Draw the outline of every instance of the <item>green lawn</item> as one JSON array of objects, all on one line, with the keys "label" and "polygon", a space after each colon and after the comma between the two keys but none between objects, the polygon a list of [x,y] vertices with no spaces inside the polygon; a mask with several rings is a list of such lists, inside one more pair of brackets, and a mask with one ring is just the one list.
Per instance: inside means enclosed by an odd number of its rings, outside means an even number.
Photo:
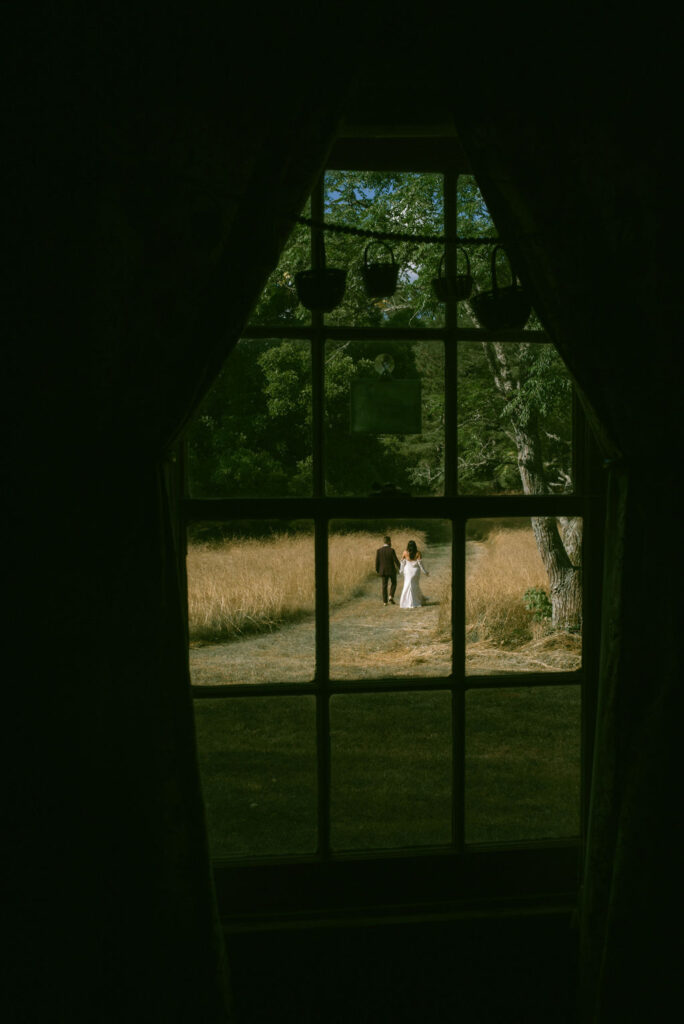
[{"label": "green lawn", "polygon": [[[442,844],[450,841],[451,803],[450,694],[438,692],[342,695],[331,697],[331,834],[334,849],[373,849]],[[194,702],[200,761],[213,855],[217,857],[314,852],[316,841],[315,705],[312,696],[198,700]],[[466,700],[466,838],[468,842],[506,841],[577,835],[579,824],[580,693],[577,686],[469,691]]]}]

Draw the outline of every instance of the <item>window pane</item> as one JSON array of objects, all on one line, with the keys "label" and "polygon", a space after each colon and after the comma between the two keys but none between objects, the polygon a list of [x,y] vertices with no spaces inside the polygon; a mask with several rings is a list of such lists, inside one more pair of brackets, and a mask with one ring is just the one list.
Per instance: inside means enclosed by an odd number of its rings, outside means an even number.
[{"label": "window pane", "polygon": [[444,350],[441,342],[389,342],[328,342],[326,346],[325,386],[326,416],[326,488],[329,495],[371,496],[385,490],[421,495],[442,494],[444,487]]},{"label": "window pane", "polygon": [[316,809],[315,700],[309,697],[198,699],[194,704],[200,770],[208,823],[211,854],[214,858],[314,852],[316,845]]},{"label": "window pane", "polygon": [[542,672],[573,671],[581,667],[581,633],[582,608],[581,571],[582,519],[537,517],[520,519],[469,520],[466,532],[466,674],[497,674],[509,672]]},{"label": "window pane", "polygon": [[197,412],[187,432],[188,490],[193,497],[281,497],[310,495],[312,491],[311,362],[309,342],[293,340],[243,340],[235,346],[222,371]]},{"label": "window pane", "polygon": [[[295,287],[295,275],[299,272],[311,268],[310,228],[304,225],[294,224],[293,229],[283,249],[277,267],[269,277],[249,320],[251,325],[271,325],[278,324],[295,325],[299,323],[309,325],[311,321],[310,311],[300,304]],[[308,199],[301,214],[306,217],[311,217],[311,203]]]},{"label": "window pane", "polygon": [[[451,529],[448,521],[422,520],[412,523],[379,521],[331,522],[329,540],[330,674],[333,679],[445,676],[451,672],[451,635],[448,614],[451,579]],[[401,566],[402,557],[410,540],[415,542],[422,558]],[[392,549],[400,563],[400,569],[393,572]],[[384,536],[389,536],[392,544],[384,546]]]},{"label": "window pane", "polygon": [[[443,322],[445,308],[436,301],[431,285],[432,278],[437,276],[441,250],[438,246],[409,242],[390,242],[387,248],[366,238],[325,232],[327,266],[347,269],[347,282],[343,303],[326,316],[326,323],[383,326],[440,326]],[[438,174],[334,170],[327,172],[325,178],[325,216],[327,221],[375,231],[443,236],[443,178]],[[367,295],[362,268],[366,265],[392,264],[398,267],[396,292],[390,296]],[[370,269],[371,278],[386,272]]]},{"label": "window pane", "polygon": [[334,696],[330,702],[332,775],[331,792],[331,837],[334,848],[382,848],[445,844],[451,840],[451,698],[449,693],[417,693]]},{"label": "window pane", "polygon": [[194,685],[218,685],[235,683],[296,682],[311,680],[314,674],[315,652],[314,609],[315,605],[313,525],[309,522],[242,521],[221,523],[205,523],[189,528],[187,562],[191,680]]},{"label": "window pane", "polygon": [[469,691],[466,696],[466,841],[470,843],[510,841],[573,836],[579,834],[580,772],[580,689],[574,686]]},{"label": "window pane", "polygon": [[458,346],[458,446],[459,492],[465,494],[571,493],[573,489],[572,470],[572,384],[566,367],[551,344],[483,342],[461,342]]}]

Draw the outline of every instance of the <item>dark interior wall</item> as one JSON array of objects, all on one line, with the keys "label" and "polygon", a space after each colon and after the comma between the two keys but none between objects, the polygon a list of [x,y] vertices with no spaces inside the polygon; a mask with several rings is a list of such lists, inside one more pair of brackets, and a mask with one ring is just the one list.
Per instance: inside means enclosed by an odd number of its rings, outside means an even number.
[{"label": "dark interior wall", "polygon": [[[147,14],[30,16],[12,55],[17,130],[6,193],[17,229],[11,247],[17,280],[9,306],[7,539],[12,605],[8,615],[13,736],[21,753],[10,776],[7,819],[15,857],[9,875],[19,911],[14,936],[20,967],[14,974],[19,1019],[34,1020],[48,1004],[55,1019],[224,1020],[227,985],[214,911],[195,761],[182,624],[160,463],[167,445],[232,342],[327,152],[351,70],[368,62],[350,38],[351,65],[328,43],[342,27],[322,17],[318,75],[302,39],[307,10],[264,25],[219,24],[212,15],[170,28]],[[640,1019],[672,990],[677,973],[665,928],[679,889],[670,822],[681,802],[674,762],[678,740],[673,489],[679,401],[671,346],[678,299],[669,197],[676,194],[668,120],[654,121],[676,94],[657,74],[660,52],[651,52],[648,84],[626,48],[620,61],[604,39],[579,69],[573,51],[551,53],[556,71],[550,79],[514,45],[483,66],[480,50],[437,80],[443,97],[455,86],[454,117],[489,201],[545,319],[600,422],[607,452],[619,459],[612,470],[601,707],[583,914],[587,1019]],[[612,54],[608,76],[601,55]]]}]

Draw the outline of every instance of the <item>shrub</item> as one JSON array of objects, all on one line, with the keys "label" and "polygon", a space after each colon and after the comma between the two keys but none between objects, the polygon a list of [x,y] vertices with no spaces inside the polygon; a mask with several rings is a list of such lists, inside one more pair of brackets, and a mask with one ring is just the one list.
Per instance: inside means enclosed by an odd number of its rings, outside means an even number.
[{"label": "shrub", "polygon": [[523,601],[527,610],[531,613],[533,621],[537,622],[541,622],[552,617],[552,606],[548,594],[543,588],[537,587],[527,588],[523,596]]}]

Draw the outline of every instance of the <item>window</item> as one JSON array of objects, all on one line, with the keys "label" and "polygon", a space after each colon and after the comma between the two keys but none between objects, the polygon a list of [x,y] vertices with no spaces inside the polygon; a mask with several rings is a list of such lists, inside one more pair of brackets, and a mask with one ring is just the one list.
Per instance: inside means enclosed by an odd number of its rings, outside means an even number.
[{"label": "window", "polygon": [[[575,872],[583,793],[581,737],[587,725],[581,693],[591,679],[592,615],[590,564],[593,522],[586,492],[586,432],[567,373],[532,311],[524,328],[486,330],[468,301],[437,301],[432,280],[470,272],[479,291],[511,282],[510,269],[475,179],[447,161],[443,165],[399,171],[337,169],[334,156],[305,211],[313,225],[298,224],[239,341],[187,434],[185,462],[190,659],[202,775],[213,854],[221,871],[255,881],[265,905],[284,897],[263,894],[268,871],[295,871],[362,872],[370,903],[382,902],[381,865],[393,864],[393,900],[492,892],[522,876],[501,870],[502,856],[533,867],[538,882],[553,861],[566,882]],[[413,610],[394,605],[384,605],[373,559],[387,534],[400,556],[411,538],[423,552],[425,605]],[[348,270],[344,299],[328,313],[310,312],[297,301],[294,278],[324,245],[327,265]],[[397,288],[393,295],[368,298],[362,269],[373,262],[398,264]],[[457,235],[470,241],[459,247],[414,239]],[[383,236],[323,231],[323,220]]]}]

